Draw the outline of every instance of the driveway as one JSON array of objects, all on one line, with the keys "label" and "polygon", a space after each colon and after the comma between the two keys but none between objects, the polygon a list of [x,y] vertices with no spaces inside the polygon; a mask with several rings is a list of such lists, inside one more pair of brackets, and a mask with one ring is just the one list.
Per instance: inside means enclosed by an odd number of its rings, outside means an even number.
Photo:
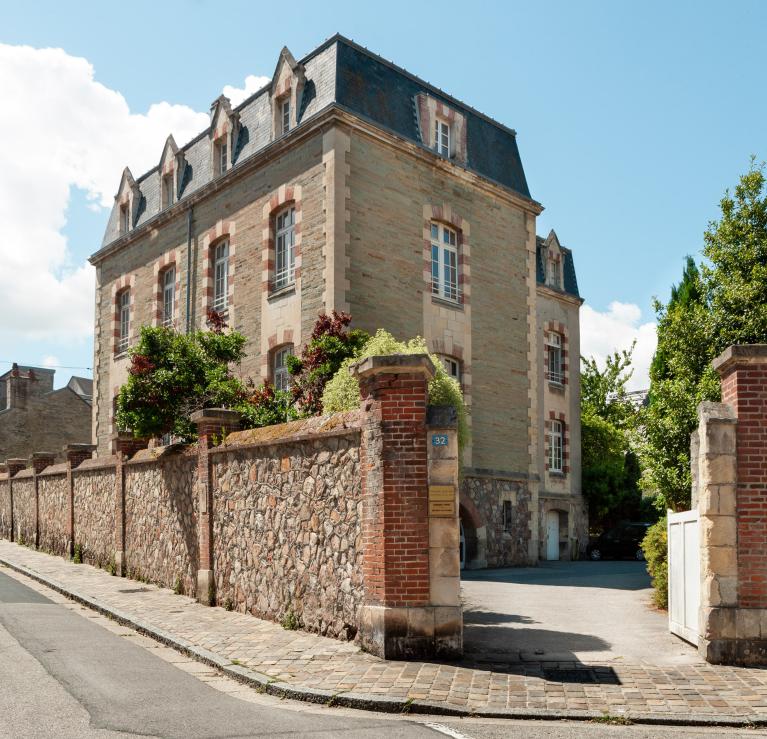
[{"label": "driveway", "polygon": [[587,664],[607,664],[618,661],[665,665],[702,663],[694,647],[668,633],[667,614],[652,606],[652,591],[644,563],[630,561],[541,562],[538,567],[467,571],[462,572],[462,590],[465,627],[464,636],[467,658],[481,662],[573,661]]}]

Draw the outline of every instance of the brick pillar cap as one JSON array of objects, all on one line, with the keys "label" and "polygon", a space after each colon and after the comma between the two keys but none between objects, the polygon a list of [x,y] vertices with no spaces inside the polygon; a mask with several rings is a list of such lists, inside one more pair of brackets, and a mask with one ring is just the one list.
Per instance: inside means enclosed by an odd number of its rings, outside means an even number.
[{"label": "brick pillar cap", "polygon": [[204,423],[219,423],[223,425],[234,425],[239,423],[241,419],[241,414],[237,411],[221,408],[206,408],[192,413],[190,417],[191,422],[197,425]]},{"label": "brick pillar cap", "polygon": [[11,466],[11,465],[16,466],[20,464],[24,466],[29,462],[26,458],[10,458],[6,460],[6,465]]},{"label": "brick pillar cap", "polygon": [[432,378],[435,373],[434,365],[427,354],[394,354],[390,355],[380,355],[363,358],[352,364],[349,369],[351,373],[360,379],[380,374],[398,374],[421,373],[425,376],[427,380]]},{"label": "brick pillar cap", "polygon": [[55,453],[51,452],[33,452],[30,456],[30,460],[44,459],[53,458],[55,457]]},{"label": "brick pillar cap", "polygon": [[88,443],[67,443],[63,448],[63,452],[92,452],[96,450],[96,445]]},{"label": "brick pillar cap", "polygon": [[749,344],[745,345],[732,345],[726,349],[717,357],[713,360],[712,365],[715,370],[722,376],[728,373],[736,364],[767,364],[767,344]]}]

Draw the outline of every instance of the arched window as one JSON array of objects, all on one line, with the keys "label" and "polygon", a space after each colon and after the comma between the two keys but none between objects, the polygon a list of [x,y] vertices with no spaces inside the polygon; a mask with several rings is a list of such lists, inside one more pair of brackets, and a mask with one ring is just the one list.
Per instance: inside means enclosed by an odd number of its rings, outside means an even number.
[{"label": "arched window", "polygon": [[291,377],[288,371],[287,364],[287,357],[293,354],[294,349],[292,344],[287,344],[274,350],[272,360],[272,378],[275,389],[285,391],[290,389],[290,381]]}]

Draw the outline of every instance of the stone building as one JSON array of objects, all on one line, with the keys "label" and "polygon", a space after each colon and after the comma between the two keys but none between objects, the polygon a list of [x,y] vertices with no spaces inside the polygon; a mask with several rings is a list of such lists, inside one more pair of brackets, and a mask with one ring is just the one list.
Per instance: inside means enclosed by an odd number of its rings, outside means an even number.
[{"label": "stone building", "polygon": [[28,459],[32,453],[43,451],[51,452],[61,460],[64,446],[71,443],[89,443],[91,436],[91,406],[92,380],[73,376],[66,386],[57,390],[53,389],[55,369],[20,366],[14,363],[11,369],[0,376],[0,460],[19,458]]},{"label": "stone building", "polygon": [[93,423],[93,440],[101,454],[108,452],[113,431],[114,399],[127,374],[126,352],[141,325],[171,325],[182,331],[204,326],[209,309],[224,313],[229,324],[247,337],[243,374],[280,385],[287,381],[284,357],[304,344],[320,311],[350,311],[354,326],[371,331],[383,326],[401,339],[421,335],[461,383],[471,415],[472,441],[463,454],[462,515],[465,566],[521,564],[546,555],[547,522],[557,517],[550,554],[566,556],[585,543],[581,496],[578,400],[578,294],[571,254],[555,237],[538,241],[534,224],[543,207],[530,196],[513,131],[346,39],[336,35],[299,61],[283,48],[270,83],[236,107],[221,95],[211,104],[209,128],[182,148],[169,136],[155,168],[138,178],[124,170],[101,248],[90,258],[97,270]]}]

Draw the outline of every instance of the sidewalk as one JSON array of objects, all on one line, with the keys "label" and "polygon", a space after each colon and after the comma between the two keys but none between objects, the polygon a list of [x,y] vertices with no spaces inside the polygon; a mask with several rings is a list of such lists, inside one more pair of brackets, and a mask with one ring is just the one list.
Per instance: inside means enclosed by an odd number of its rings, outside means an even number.
[{"label": "sidewalk", "polygon": [[743,725],[767,722],[767,670],[710,666],[706,664],[684,665],[545,663],[473,666],[468,662],[457,664],[385,661],[360,651],[354,645],[298,631],[285,631],[281,626],[243,614],[203,606],[188,597],[174,595],[171,590],[111,576],[106,572],[0,540],[0,562],[181,651],[215,666],[235,678],[273,694],[315,702],[381,710],[518,718],[522,717],[585,718],[606,714],[631,716],[632,720],[661,723],[725,723]]}]

